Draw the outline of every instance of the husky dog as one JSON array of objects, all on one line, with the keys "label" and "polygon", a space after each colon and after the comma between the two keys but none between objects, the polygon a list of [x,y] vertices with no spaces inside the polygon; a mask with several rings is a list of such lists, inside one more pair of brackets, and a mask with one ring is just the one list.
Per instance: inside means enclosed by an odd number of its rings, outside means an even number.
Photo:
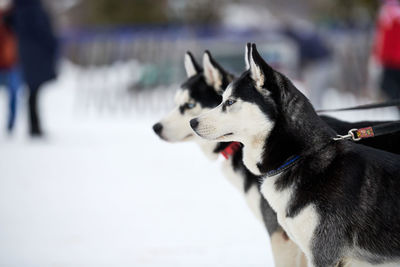
[{"label": "husky dog", "polygon": [[275,266],[286,267],[306,266],[305,256],[301,251],[296,244],[291,241],[286,234],[278,224],[276,215],[265,199],[261,195],[259,186],[258,177],[254,175],[244,166],[242,158],[242,148],[240,144],[236,143],[224,142],[218,143],[206,141],[194,134],[189,124],[190,119],[219,105],[222,100],[221,94],[229,83],[233,80],[233,76],[223,69],[212,57],[210,53],[206,51],[203,57],[203,63],[204,71],[195,60],[190,52],[186,53],[184,63],[188,78],[177,92],[175,98],[176,108],[168,115],[158,123],[153,126],[154,131],[164,140],[170,142],[193,141],[197,142],[208,157],[212,159],[216,159],[220,153],[227,158],[222,164],[222,168],[223,172],[230,182],[232,182],[244,196],[250,208],[257,218],[264,223],[270,236],[272,250],[275,262]]},{"label": "husky dog", "polygon": [[260,56],[255,45],[247,44],[246,61],[248,68],[239,78],[229,85],[223,95],[223,102],[217,107],[189,121],[192,128],[201,138],[221,142],[237,141],[243,144],[243,160],[247,168],[256,175],[263,175],[261,192],[276,213],[280,224],[292,240],[296,242],[306,255],[309,266],[328,267],[349,264],[399,266],[400,262],[400,174],[400,156],[343,140],[333,140],[337,133],[318,117],[309,101],[285,76],[271,68]]}]

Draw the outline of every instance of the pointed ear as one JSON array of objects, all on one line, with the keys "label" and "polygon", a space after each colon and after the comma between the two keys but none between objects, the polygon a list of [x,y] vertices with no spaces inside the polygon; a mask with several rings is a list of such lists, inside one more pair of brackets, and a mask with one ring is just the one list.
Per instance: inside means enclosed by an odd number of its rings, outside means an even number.
[{"label": "pointed ear", "polygon": [[188,77],[189,77],[193,76],[202,71],[202,69],[198,63],[196,61],[193,56],[191,52],[187,51],[185,55],[184,62],[185,69]]},{"label": "pointed ear", "polygon": [[250,68],[250,60],[251,44],[249,43],[246,44],[245,53],[245,60],[246,70],[249,70]]},{"label": "pointed ear", "polygon": [[214,59],[211,55],[211,54],[207,49],[204,53],[203,58],[203,62],[204,74],[207,84],[213,87],[217,92],[217,93],[222,94],[228,84],[233,80],[233,76],[223,69]]},{"label": "pointed ear", "polygon": [[222,83],[223,81],[223,74],[218,65],[212,57],[209,51],[207,50],[206,50],[203,55],[203,62],[204,74],[207,84],[217,89],[221,88]]},{"label": "pointed ear", "polygon": [[262,90],[264,86],[267,79],[270,80],[275,79],[274,71],[263,59],[258,52],[255,44],[251,44],[250,58],[249,56],[250,70],[251,76],[255,83],[256,88],[261,92],[265,90]]}]

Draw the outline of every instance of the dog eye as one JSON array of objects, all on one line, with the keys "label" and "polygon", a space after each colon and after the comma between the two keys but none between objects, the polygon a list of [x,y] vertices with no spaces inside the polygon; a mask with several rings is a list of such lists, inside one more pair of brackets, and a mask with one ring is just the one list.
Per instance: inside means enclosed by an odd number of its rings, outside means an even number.
[{"label": "dog eye", "polygon": [[194,108],[196,104],[194,103],[187,103],[186,105],[188,109],[190,109]]},{"label": "dog eye", "polygon": [[226,107],[227,106],[230,106],[234,104],[236,101],[237,100],[229,99],[225,102]]}]

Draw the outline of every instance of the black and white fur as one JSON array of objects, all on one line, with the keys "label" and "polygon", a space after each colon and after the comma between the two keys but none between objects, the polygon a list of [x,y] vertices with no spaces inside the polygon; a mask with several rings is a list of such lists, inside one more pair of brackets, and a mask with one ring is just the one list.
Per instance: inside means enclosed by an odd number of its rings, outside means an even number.
[{"label": "black and white fur", "polygon": [[[223,95],[223,102],[216,108],[203,114],[190,122],[193,129],[200,136],[208,140],[219,141],[238,141],[244,145],[243,158],[246,167],[256,175],[264,175],[261,188],[262,193],[277,214],[279,223],[288,234],[300,247],[306,255],[309,266],[325,267],[350,265],[355,266],[400,266],[400,156],[343,140],[333,142],[336,132],[318,117],[309,101],[285,76],[271,68],[261,57],[254,46],[247,46],[246,54],[248,69],[241,77],[229,85]],[[301,157],[287,168],[269,175],[270,171],[275,170],[296,154]]]},{"label": "black and white fur", "polygon": [[[198,143],[205,154],[212,159],[216,159],[221,151],[227,147],[230,143],[224,142],[218,143],[206,141],[193,134],[189,124],[190,119],[219,105],[222,100],[221,94],[229,83],[233,80],[233,76],[223,69],[212,57],[210,53],[206,51],[203,57],[203,63],[204,71],[196,62],[189,51],[185,56],[185,67],[188,78],[177,92],[175,97],[176,107],[173,111],[158,123],[153,126],[154,131],[163,139],[170,142],[187,141],[194,141]],[[258,181],[258,177],[254,175],[244,166],[242,158],[242,149],[240,148],[237,152],[228,159],[223,161],[222,166],[223,173],[227,178],[244,196],[249,207],[257,218],[264,223],[270,236],[272,249],[275,262],[275,266],[286,267],[306,266],[305,258],[296,244],[290,240],[279,225],[275,213],[261,194]]]}]

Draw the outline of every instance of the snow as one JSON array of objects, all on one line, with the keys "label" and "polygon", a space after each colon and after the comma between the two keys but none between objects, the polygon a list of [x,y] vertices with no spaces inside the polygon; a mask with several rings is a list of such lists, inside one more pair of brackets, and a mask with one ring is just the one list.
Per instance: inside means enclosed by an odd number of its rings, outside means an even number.
[{"label": "snow", "polygon": [[[76,105],[80,87],[78,73],[66,66],[58,81],[47,85],[43,92],[42,100],[47,136],[46,140],[30,140],[27,135],[25,109],[20,110],[16,132],[13,137],[0,132],[0,266],[216,266],[272,266],[272,258],[266,231],[250,212],[240,194],[222,176],[218,162],[209,162],[194,143],[170,144],[161,141],[152,133],[151,126],[162,115],[131,113],[123,115],[103,114],[90,114],[78,109]],[[349,119],[396,119],[398,114],[392,109],[351,113],[335,113],[337,117]],[[326,108],[357,104],[361,102],[350,95],[340,95],[330,89],[324,101]],[[0,103],[5,115],[6,97],[4,90],[0,90]],[[5,125],[5,116],[1,116],[0,125]]]},{"label": "snow", "polygon": [[[272,258],[266,231],[250,212],[241,195],[223,178],[217,162],[209,162],[194,143],[170,144],[161,141],[152,133],[151,126],[160,116],[131,114],[127,115],[92,115],[76,109],[77,79],[72,71],[64,71],[58,81],[47,85],[41,99],[47,134],[46,140],[30,140],[27,135],[25,109],[20,109],[15,136],[8,136],[1,131],[0,139],[0,266],[210,266],[272,266]],[[0,89],[0,105],[3,110],[0,125],[5,125],[6,93]]]}]

